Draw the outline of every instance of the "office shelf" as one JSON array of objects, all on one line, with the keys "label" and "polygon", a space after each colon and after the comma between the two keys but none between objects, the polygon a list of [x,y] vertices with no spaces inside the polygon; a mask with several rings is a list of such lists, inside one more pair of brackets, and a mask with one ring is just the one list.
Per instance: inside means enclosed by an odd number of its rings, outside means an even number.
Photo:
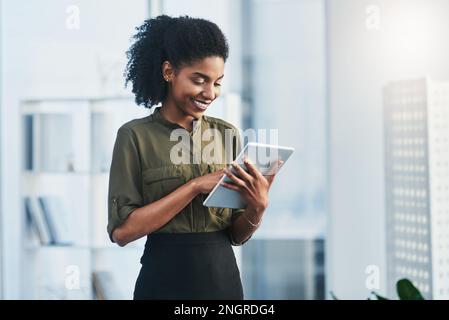
[{"label": "office shelf", "polygon": [[23,142],[21,185],[24,217],[23,224],[24,243],[22,253],[26,262],[22,267],[23,280],[22,287],[23,297],[31,299],[87,299],[98,298],[94,289],[102,279],[108,279],[109,286],[113,292],[109,292],[108,297],[131,298],[132,289],[139,267],[139,259],[142,253],[144,240],[142,239],[122,248],[110,242],[106,231],[107,221],[107,197],[109,173],[113,147],[118,129],[124,123],[132,119],[146,117],[150,112],[147,108],[137,107],[131,97],[104,97],[106,98],[48,99],[29,99],[22,101],[21,108]]}]

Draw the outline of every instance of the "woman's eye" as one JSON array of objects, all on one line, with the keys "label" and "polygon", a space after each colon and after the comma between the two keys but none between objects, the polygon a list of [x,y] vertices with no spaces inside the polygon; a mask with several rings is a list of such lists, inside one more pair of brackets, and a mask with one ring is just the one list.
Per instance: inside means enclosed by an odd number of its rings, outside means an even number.
[{"label": "woman's eye", "polygon": [[[202,85],[206,83],[204,80],[193,80],[194,84],[198,85]],[[215,83],[214,86],[216,87],[220,87],[221,85],[221,83]]]}]

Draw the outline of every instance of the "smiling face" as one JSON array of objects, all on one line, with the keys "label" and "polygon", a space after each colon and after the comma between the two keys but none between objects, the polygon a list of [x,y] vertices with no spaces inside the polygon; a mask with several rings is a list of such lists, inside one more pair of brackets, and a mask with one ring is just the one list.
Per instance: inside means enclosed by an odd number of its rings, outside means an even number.
[{"label": "smiling face", "polygon": [[164,62],[162,69],[164,78],[169,81],[169,86],[167,98],[162,105],[169,110],[173,118],[182,118],[187,117],[187,121],[192,118],[198,119],[220,94],[221,82],[224,75],[224,61],[222,57],[214,56],[205,58],[201,60],[182,67],[178,70],[174,70],[172,66],[168,61]]}]

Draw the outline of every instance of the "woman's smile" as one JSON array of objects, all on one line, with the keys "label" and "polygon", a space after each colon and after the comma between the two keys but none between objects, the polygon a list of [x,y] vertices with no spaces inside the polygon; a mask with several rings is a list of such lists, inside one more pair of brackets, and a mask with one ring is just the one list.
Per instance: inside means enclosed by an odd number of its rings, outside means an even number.
[{"label": "woman's smile", "polygon": [[193,98],[190,99],[192,106],[193,104],[194,108],[200,111],[205,111],[210,103],[211,102],[207,103],[206,102]]}]

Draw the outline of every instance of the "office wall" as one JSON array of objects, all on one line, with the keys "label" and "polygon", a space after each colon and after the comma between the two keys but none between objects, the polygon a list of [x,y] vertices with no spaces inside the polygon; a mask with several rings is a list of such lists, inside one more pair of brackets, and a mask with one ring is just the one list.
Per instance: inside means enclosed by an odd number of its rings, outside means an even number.
[{"label": "office wall", "polygon": [[[282,1],[256,0],[247,1],[248,11],[244,25],[249,33],[245,39],[245,51],[247,55],[245,70],[249,70],[249,87],[251,91],[251,128],[277,131],[279,144],[294,147],[295,151],[281,172],[270,190],[270,205],[264,218],[265,222],[258,231],[259,235],[283,237],[311,238],[324,236],[326,213],[326,126],[325,29],[324,2],[320,0],[288,0]],[[277,143],[268,139],[265,143]]]},{"label": "office wall", "polygon": [[412,79],[428,75],[434,79],[449,80],[449,44],[446,40],[449,33],[449,2],[442,0],[328,0],[326,4],[328,80],[329,170],[330,213],[326,252],[327,270],[327,291],[332,290],[342,298],[365,299],[370,291],[365,282],[375,273],[366,269],[370,266],[379,271],[379,292],[384,293],[386,289],[385,226],[383,142],[382,103],[381,87],[391,80]]},{"label": "office wall", "polygon": [[[19,101],[25,98],[35,98],[78,97],[128,94],[123,88],[122,72],[125,62],[125,51],[129,46],[130,37],[135,32],[134,27],[140,24],[148,15],[148,2],[144,0],[129,2],[100,0],[92,1],[87,0],[63,1],[56,0],[26,1],[3,0],[1,33],[3,37],[2,56],[2,69],[1,126],[2,199],[8,199],[7,203],[1,202],[2,222],[1,235],[4,241],[3,264],[4,298],[21,298],[19,269],[22,262],[20,254],[22,248],[21,229],[23,219],[20,195],[20,149],[23,145],[20,136]],[[75,14],[79,9],[79,28],[74,27],[76,20],[69,18]]]},{"label": "office wall", "polygon": [[[4,151],[3,149],[2,136],[3,138],[2,129],[3,128],[2,123],[2,77],[0,76],[0,177],[3,176],[2,155]],[[4,264],[3,255],[3,246],[4,242],[2,237],[0,235],[0,299],[4,298],[3,297],[3,284],[4,286],[3,277],[3,262]],[[2,32],[3,28],[2,21],[4,20],[2,14],[3,14],[2,7],[2,0],[0,0],[0,74],[2,73],[2,66],[3,36]],[[2,201],[3,191],[2,193],[3,185],[0,179],[0,230],[4,229],[2,225],[3,220],[2,215]]]}]

